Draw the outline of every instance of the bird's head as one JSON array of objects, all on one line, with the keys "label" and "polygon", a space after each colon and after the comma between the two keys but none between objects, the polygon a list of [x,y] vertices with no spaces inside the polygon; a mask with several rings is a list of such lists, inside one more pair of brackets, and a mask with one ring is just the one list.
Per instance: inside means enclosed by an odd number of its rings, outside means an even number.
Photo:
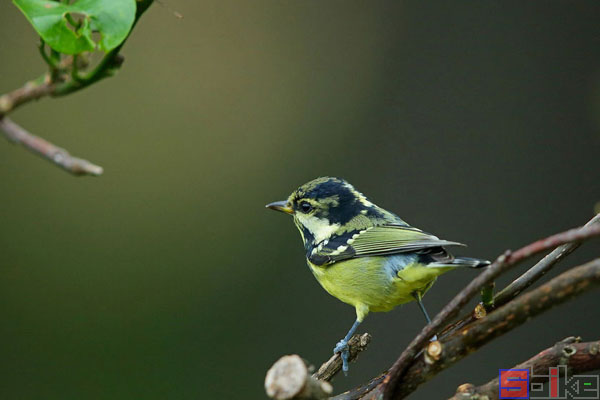
[{"label": "bird's head", "polygon": [[306,246],[318,243],[330,238],[334,233],[352,229],[363,228],[374,225],[376,221],[389,214],[372,203],[345,180],[331,177],[322,177],[311,181],[301,186],[290,195],[287,200],[270,203],[265,207],[292,215],[295,223],[301,233]]}]

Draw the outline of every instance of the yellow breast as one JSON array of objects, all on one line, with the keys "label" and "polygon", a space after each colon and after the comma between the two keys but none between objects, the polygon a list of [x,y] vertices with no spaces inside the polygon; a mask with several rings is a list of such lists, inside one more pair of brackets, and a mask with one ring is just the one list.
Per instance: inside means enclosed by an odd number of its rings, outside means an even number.
[{"label": "yellow breast", "polygon": [[356,258],[324,266],[318,266],[308,262],[311,269],[316,278],[326,291],[340,300],[356,307],[359,320],[363,319],[370,311],[388,311],[401,304],[415,300],[411,294],[416,291],[426,292],[439,275],[448,270],[448,268],[435,268],[427,267],[416,262],[416,258],[409,258],[395,259],[391,257],[368,257]]}]

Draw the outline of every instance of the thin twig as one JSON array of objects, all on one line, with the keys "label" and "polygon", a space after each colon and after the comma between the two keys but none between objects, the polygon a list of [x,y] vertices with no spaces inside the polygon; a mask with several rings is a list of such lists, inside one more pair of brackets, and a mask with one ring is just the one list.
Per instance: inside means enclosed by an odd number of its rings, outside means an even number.
[{"label": "thin twig", "polygon": [[[544,383],[548,382],[548,369],[560,365],[564,365],[568,368],[569,374],[573,374],[600,369],[600,341],[581,343],[578,342],[578,338],[570,337],[557,343],[552,347],[544,350],[535,356],[524,362],[513,367],[513,369],[530,369],[530,383]],[[499,396],[499,379],[495,378],[487,383],[477,387],[471,384],[464,384],[459,387],[456,394],[450,400],[476,400],[480,399],[497,400]],[[562,377],[563,370],[562,367],[559,371]]]},{"label": "thin twig", "polygon": [[[440,356],[436,361],[427,355],[427,351],[419,353],[406,369],[391,398],[400,399],[411,393],[420,385],[493,339],[511,330],[525,322],[529,319],[588,290],[600,285],[600,258],[584,265],[571,269],[532,291],[524,294],[496,310],[488,316],[441,340],[442,351]],[[345,393],[343,399],[379,399],[384,393],[385,388],[384,384],[380,384],[364,396],[365,385]],[[385,382],[385,375],[374,379]],[[363,393],[358,397],[352,397],[353,393]],[[372,380],[369,386],[373,387]]]},{"label": "thin twig", "polygon": [[[318,371],[311,375],[309,373],[310,368],[304,360],[298,355],[290,355],[282,357],[271,367],[267,373],[265,380],[265,389],[269,397],[278,400],[305,399],[322,399],[330,396],[333,390],[332,386],[328,383],[342,368],[342,362],[339,354],[335,354],[320,367]],[[365,350],[371,339],[370,333],[356,334],[348,341],[350,355],[349,360],[352,361],[356,359],[359,353]]]},{"label": "thin twig", "polygon": [[[338,373],[342,370],[342,361],[339,353],[335,353],[329,360],[322,364],[318,371],[313,374],[313,377],[319,380],[329,381]],[[358,357],[358,354],[366,349],[371,340],[371,336],[368,332],[363,334],[356,334],[348,341],[349,349],[349,361],[352,362]]]},{"label": "thin twig", "polygon": [[7,117],[0,118],[0,128],[5,134],[8,139],[16,143],[22,144],[26,148],[35,154],[44,158],[75,175],[91,175],[98,176],[103,173],[103,168],[86,160],[72,156],[69,152],[37,136],[30,133]]},{"label": "thin twig", "polygon": [[378,392],[385,393],[385,398],[393,398],[397,386],[407,368],[425,343],[445,324],[455,317],[463,306],[479,292],[480,288],[492,281],[499,275],[532,256],[570,242],[581,241],[600,235],[600,224],[587,227],[572,229],[532,243],[514,252],[507,251],[495,261],[472,281],[439,312],[431,323],[426,326],[422,330],[401,354],[380,386]]},{"label": "thin twig", "polygon": [[394,399],[401,399],[413,391],[421,384],[495,338],[502,335],[519,326],[528,320],[593,288],[600,286],[600,258],[583,265],[569,270],[536,289],[526,293],[482,319],[472,324],[448,338],[442,343],[443,351],[439,360],[431,363],[423,353],[408,368],[394,395]]},{"label": "thin twig", "polygon": [[57,65],[53,59],[46,53],[45,46],[46,44],[44,40],[40,38],[40,43],[38,47],[40,54],[48,66],[50,68],[51,72],[57,69]]},{"label": "thin twig", "polygon": [[19,106],[33,100],[36,100],[42,97],[52,94],[55,89],[56,84],[50,81],[50,76],[46,74],[35,80],[27,82],[24,86],[6,94],[0,96],[0,118],[17,108]]},{"label": "thin twig", "polygon": [[[522,292],[542,277],[556,264],[579,247],[582,244],[579,242],[572,242],[560,246],[546,256],[535,265],[497,294],[494,298],[494,304],[497,306],[502,306]],[[600,213],[588,221],[584,227],[596,225],[600,225]]]},{"label": "thin twig", "polygon": [[[504,289],[495,295],[492,302],[485,308],[494,307],[499,307],[507,303],[525,290],[542,277],[556,265],[580,246],[581,242],[567,243],[556,248]],[[472,312],[458,319],[457,321],[445,327],[440,334],[440,338],[449,335],[453,332],[477,320],[475,319]],[[585,224],[583,228],[595,225],[600,225],[600,213]]]}]

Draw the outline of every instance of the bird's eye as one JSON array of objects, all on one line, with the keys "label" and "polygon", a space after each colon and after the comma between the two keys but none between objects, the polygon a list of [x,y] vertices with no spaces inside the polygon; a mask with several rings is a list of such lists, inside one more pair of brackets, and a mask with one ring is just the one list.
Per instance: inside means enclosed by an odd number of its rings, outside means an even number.
[{"label": "bird's eye", "polygon": [[313,208],[311,204],[305,201],[304,201],[299,204],[300,211],[301,211],[304,213],[309,213]]}]

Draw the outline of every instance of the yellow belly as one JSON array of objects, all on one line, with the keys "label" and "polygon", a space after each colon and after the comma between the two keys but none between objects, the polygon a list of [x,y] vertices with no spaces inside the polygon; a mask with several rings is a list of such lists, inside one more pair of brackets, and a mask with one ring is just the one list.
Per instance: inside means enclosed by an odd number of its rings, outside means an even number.
[{"label": "yellow belly", "polygon": [[389,311],[397,306],[414,300],[413,294],[416,290],[425,293],[434,282],[437,277],[451,268],[431,268],[415,262],[408,264],[398,272],[390,269],[387,257],[366,257],[347,260],[327,266],[318,266],[308,263],[314,275],[325,290],[332,295],[342,301],[355,307],[359,321],[362,321],[369,312]]}]

